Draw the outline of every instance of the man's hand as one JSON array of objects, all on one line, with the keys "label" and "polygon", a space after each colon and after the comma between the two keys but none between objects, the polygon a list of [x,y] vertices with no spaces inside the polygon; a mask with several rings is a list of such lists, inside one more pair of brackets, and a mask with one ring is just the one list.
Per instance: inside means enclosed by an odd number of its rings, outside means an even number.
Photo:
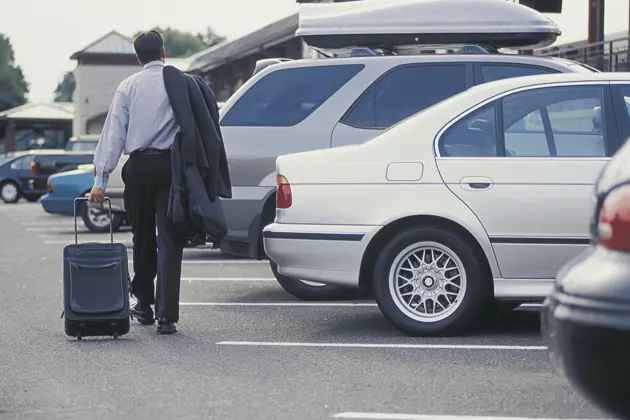
[{"label": "man's hand", "polygon": [[100,188],[94,187],[91,191],[89,195],[88,201],[91,203],[98,203],[96,204],[104,203],[105,199],[105,192],[104,190]]}]

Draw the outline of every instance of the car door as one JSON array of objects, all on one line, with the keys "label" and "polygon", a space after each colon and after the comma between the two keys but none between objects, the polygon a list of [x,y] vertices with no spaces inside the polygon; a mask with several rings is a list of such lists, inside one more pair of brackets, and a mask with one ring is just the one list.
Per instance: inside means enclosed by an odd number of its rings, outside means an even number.
[{"label": "car door", "polygon": [[49,176],[57,172],[57,166],[61,155],[38,155],[33,158],[36,165],[36,173],[32,176],[32,180],[30,182],[31,189],[40,191],[46,189],[46,186]]},{"label": "car door", "polygon": [[10,168],[13,176],[18,179],[20,183],[23,190],[25,191],[29,189],[29,182],[33,179],[33,175],[31,171],[31,163],[33,159],[33,155],[26,155],[16,159],[10,164]]},{"label": "car door", "polygon": [[552,279],[562,265],[585,249],[589,242],[589,220],[592,209],[593,188],[598,175],[618,146],[618,136],[614,121],[609,84],[584,83],[535,86],[502,97],[480,107],[450,125],[439,138],[437,146],[437,164],[442,177],[449,189],[470,207],[485,227],[497,258],[502,276],[507,279]]},{"label": "car door", "polygon": [[375,137],[391,126],[437,103],[463,91],[473,84],[472,66],[464,62],[442,63],[406,64],[395,67],[384,74],[363,93],[336,125],[333,131],[331,139],[331,146],[335,147],[363,143]]}]

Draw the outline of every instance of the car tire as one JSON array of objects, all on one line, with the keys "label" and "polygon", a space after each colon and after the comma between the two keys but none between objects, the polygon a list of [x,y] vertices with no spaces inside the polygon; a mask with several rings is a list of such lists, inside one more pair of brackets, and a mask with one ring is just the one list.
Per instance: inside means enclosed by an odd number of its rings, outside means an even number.
[{"label": "car tire", "polygon": [[348,297],[351,293],[352,289],[337,286],[304,281],[285,276],[279,273],[277,264],[270,260],[270,267],[277,281],[285,291],[303,301],[325,301],[342,300]]},{"label": "car tire", "polygon": [[[110,229],[109,215],[106,211],[104,215],[97,215],[98,209],[85,205],[81,206],[81,216],[86,227],[93,233],[108,233]],[[112,214],[111,228],[113,232],[116,232],[119,228],[122,222],[122,217],[116,213]]]},{"label": "car tire", "polygon": [[0,199],[5,203],[10,204],[18,202],[22,196],[22,191],[19,185],[12,181],[4,181],[0,186]]},{"label": "car tire", "polygon": [[481,319],[492,298],[492,284],[488,275],[471,245],[453,232],[435,227],[416,227],[399,233],[387,242],[377,258],[374,270],[373,288],[377,303],[384,316],[399,329],[413,336],[422,336],[451,335],[466,331],[474,321]]}]

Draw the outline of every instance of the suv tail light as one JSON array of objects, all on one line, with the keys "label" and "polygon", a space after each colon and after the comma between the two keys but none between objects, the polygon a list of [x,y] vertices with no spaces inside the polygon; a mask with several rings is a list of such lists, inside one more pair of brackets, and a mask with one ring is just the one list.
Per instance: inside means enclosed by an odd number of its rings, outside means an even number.
[{"label": "suv tail light", "polygon": [[47,189],[48,193],[52,193],[53,191],[53,187],[51,182],[49,180],[47,183]]},{"label": "suv tail light", "polygon": [[277,182],[276,205],[277,209],[286,209],[291,207],[292,203],[292,194],[290,185],[288,181],[285,177],[281,175],[277,175]]},{"label": "suv tail light", "polygon": [[37,174],[37,165],[34,159],[33,161],[32,159],[30,167],[31,171],[32,174],[35,175]]},{"label": "suv tail light", "polygon": [[609,249],[626,252],[630,252],[630,185],[626,184],[611,191],[605,199],[600,210],[597,228],[597,232],[599,239],[601,245]]}]

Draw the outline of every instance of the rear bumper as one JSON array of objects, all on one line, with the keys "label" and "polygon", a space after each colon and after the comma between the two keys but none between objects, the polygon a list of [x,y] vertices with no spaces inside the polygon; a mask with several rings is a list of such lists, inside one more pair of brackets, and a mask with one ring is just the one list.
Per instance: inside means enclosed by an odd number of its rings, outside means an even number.
[{"label": "rear bumper", "polygon": [[50,194],[46,194],[40,201],[44,210],[48,213],[52,214],[73,215],[74,197],[58,197]]},{"label": "rear bumper", "polygon": [[[222,204],[226,217],[228,231],[226,237],[222,239],[220,245],[222,252],[235,255],[256,258],[259,253],[259,241],[262,225],[271,222],[275,214],[274,210],[268,215],[262,215],[265,204],[276,189],[269,187],[250,187],[234,186],[232,190],[233,197],[229,199],[222,199]],[[265,217],[269,220],[261,220]]]},{"label": "rear bumper", "polygon": [[349,287],[359,287],[359,276],[362,260],[368,245],[381,226],[299,225],[291,225],[274,223],[266,227],[263,232],[265,250],[267,254],[278,266],[279,273],[289,277],[306,280]]},{"label": "rear bumper", "polygon": [[[49,193],[44,196],[40,201],[44,210],[48,213],[52,214],[73,215],[74,213],[74,200],[78,197],[60,196],[56,196]],[[119,213],[125,213],[124,203],[122,198],[110,197],[112,208],[112,212]],[[107,210],[107,204],[103,205],[93,204],[91,206]]]}]

